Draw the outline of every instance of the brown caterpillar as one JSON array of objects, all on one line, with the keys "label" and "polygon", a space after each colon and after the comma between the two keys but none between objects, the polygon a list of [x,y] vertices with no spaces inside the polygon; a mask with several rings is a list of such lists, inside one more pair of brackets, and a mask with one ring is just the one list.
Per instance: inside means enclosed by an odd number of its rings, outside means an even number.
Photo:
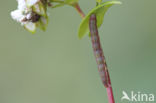
[{"label": "brown caterpillar", "polygon": [[91,36],[92,45],[94,53],[98,67],[98,70],[102,81],[105,87],[107,88],[110,82],[109,80],[109,76],[107,68],[107,66],[104,55],[103,56],[103,51],[101,47],[100,41],[98,33],[97,22],[95,13],[94,15],[93,13],[90,17],[89,23],[89,27]]}]

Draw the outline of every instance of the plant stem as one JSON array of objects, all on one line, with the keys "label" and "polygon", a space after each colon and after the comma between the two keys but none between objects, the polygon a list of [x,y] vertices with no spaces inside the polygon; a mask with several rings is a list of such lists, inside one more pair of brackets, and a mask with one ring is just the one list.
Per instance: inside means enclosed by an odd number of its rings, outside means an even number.
[{"label": "plant stem", "polygon": [[85,15],[81,9],[78,3],[77,3],[73,4],[73,5],[78,13],[79,13],[82,18],[86,17],[85,16]]},{"label": "plant stem", "polygon": [[[92,14],[90,18],[89,25],[91,36],[92,41],[92,45],[94,53],[98,67],[99,72],[103,85],[106,87],[107,91],[108,99],[109,103],[115,103],[113,92],[112,85],[111,87],[111,82],[109,74],[107,67],[106,61],[104,56],[103,51],[101,47],[100,38],[98,32],[98,30],[96,20],[96,15],[94,14]],[[86,17],[85,16],[85,15],[81,9],[78,3],[77,3],[73,5],[76,9],[78,13],[79,13],[82,18]]]},{"label": "plant stem", "polygon": [[107,67],[106,61],[104,56],[103,51],[101,46],[100,39],[98,32],[97,24],[96,20],[96,16],[97,15],[93,14],[90,16],[89,25],[90,31],[92,43],[92,45],[94,53],[98,67],[98,69],[103,85],[106,87],[107,91],[107,92],[109,103],[115,103],[114,99],[113,92],[111,84],[111,79],[110,81],[109,73]]}]

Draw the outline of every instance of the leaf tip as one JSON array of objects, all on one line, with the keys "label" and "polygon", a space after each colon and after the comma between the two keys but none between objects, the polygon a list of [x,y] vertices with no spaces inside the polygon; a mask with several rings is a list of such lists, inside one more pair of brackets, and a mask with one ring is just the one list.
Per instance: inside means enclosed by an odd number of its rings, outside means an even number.
[{"label": "leaf tip", "polygon": [[79,34],[78,33],[78,38],[81,40],[83,36]]},{"label": "leaf tip", "polygon": [[115,4],[122,4],[122,2],[120,1],[115,1]]}]

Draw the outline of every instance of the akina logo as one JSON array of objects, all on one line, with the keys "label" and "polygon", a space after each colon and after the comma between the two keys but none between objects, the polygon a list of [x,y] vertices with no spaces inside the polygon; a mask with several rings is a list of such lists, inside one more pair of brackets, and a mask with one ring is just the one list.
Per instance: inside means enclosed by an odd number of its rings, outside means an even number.
[{"label": "akina logo", "polygon": [[144,103],[148,102],[146,103],[154,102],[155,101],[155,97],[153,93],[148,93],[136,92],[132,91],[129,93],[124,92],[126,91],[122,91],[122,95],[124,96],[121,97],[121,101],[128,101],[135,102]]}]

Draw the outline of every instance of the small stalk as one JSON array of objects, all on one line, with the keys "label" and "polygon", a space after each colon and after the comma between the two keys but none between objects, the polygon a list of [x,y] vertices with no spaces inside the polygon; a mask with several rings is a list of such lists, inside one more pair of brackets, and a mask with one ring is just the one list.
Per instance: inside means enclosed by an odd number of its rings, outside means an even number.
[{"label": "small stalk", "polygon": [[85,15],[81,9],[78,3],[77,3],[73,4],[73,5],[78,13],[79,13],[82,19],[83,17],[84,19]]},{"label": "small stalk", "polygon": [[96,20],[96,16],[97,15],[93,14],[90,16],[89,25],[90,30],[92,45],[93,49],[96,60],[98,66],[98,70],[103,84],[107,90],[108,100],[109,98],[109,103],[115,103],[114,99],[113,92],[111,84],[111,79],[110,81],[109,73],[107,67],[106,61],[104,56],[103,51],[101,46],[100,39],[98,32],[97,24]]}]

